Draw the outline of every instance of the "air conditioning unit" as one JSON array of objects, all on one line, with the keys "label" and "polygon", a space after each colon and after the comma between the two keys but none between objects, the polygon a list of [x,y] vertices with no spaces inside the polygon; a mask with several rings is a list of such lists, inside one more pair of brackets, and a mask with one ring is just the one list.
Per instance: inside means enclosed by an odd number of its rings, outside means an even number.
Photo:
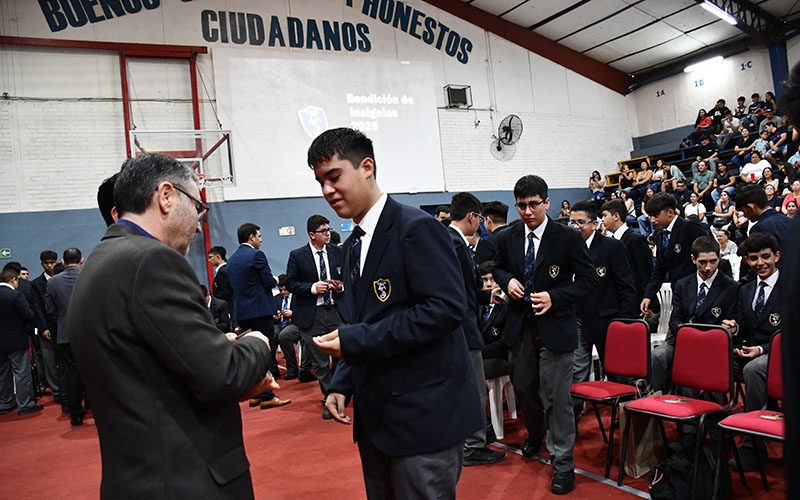
[{"label": "air conditioning unit", "polygon": [[444,87],[446,100],[448,108],[454,108],[467,109],[472,107],[471,87],[467,85],[448,85]]}]

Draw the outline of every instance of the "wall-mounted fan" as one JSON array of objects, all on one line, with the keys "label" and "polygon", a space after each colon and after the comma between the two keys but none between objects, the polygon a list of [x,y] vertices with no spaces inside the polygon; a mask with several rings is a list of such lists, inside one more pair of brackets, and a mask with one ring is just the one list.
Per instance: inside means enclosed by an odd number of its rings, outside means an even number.
[{"label": "wall-mounted fan", "polygon": [[498,128],[498,135],[495,137],[490,146],[490,151],[493,157],[501,161],[508,161],[514,157],[516,150],[515,144],[519,139],[522,133],[523,127],[521,119],[516,115],[511,114],[504,118],[501,122]]},{"label": "wall-mounted fan", "polygon": [[510,160],[514,157],[516,150],[516,145],[506,145],[499,139],[494,139],[490,145],[490,152],[495,159],[502,161],[506,161]]},{"label": "wall-mounted fan", "polygon": [[519,116],[511,114],[505,117],[501,122],[498,128],[498,139],[505,145],[514,145],[519,139],[523,130],[522,122]]}]

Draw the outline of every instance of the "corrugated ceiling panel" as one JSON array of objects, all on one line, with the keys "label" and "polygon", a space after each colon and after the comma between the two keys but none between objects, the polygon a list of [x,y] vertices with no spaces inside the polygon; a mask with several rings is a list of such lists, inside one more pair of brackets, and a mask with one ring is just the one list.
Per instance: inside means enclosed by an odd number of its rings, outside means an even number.
[{"label": "corrugated ceiling panel", "polygon": [[[578,0],[564,0],[555,2],[529,1],[505,15],[504,19],[527,28],[553,15],[578,2]],[[573,15],[570,12],[567,16]]]},{"label": "corrugated ceiling panel", "polygon": [[720,21],[694,31],[688,34],[688,36],[706,45],[712,45],[722,41],[737,37],[743,33],[739,29],[724,22]]},{"label": "corrugated ceiling panel", "polygon": [[582,28],[598,21],[628,6],[623,0],[595,0],[576,9],[566,15],[552,21],[544,25],[536,30],[537,33],[550,39],[557,40]]},{"label": "corrugated ceiling panel", "polygon": [[636,3],[635,8],[644,12],[656,18],[660,19],[668,16],[689,6],[697,5],[694,0],[648,0],[638,4],[638,0],[623,0],[627,3]]},{"label": "corrugated ceiling panel", "polygon": [[704,46],[691,38],[685,37],[681,37],[638,54],[634,54],[610,65],[614,68],[631,73],[653,66],[704,48]]},{"label": "corrugated ceiling panel", "polygon": [[510,9],[519,4],[521,0],[476,0],[469,5],[477,8],[495,15],[497,15]]},{"label": "corrugated ceiling panel", "polygon": [[630,9],[610,19],[587,29],[565,39],[559,42],[577,51],[582,52],[595,46],[617,37],[637,28],[652,22],[654,19],[650,16],[634,9]]}]

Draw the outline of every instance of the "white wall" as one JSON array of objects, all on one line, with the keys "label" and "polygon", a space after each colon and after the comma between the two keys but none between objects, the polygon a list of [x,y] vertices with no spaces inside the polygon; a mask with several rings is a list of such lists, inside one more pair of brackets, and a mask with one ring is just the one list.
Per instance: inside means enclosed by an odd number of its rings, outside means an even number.
[{"label": "white wall", "polygon": [[633,136],[641,136],[686,125],[693,125],[700,107],[707,110],[712,108],[718,99],[724,98],[729,109],[735,107],[737,97],[743,94],[746,98],[746,105],[751,104],[750,95],[755,92],[761,93],[762,100],[766,91],[775,91],[772,82],[772,72],[768,51],[763,49],[749,51],[727,58],[717,64],[689,73],[683,73],[640,87],[628,96],[634,100],[633,111],[636,115],[631,119]]},{"label": "white wall", "polygon": [[[217,101],[214,59],[216,50],[260,51],[262,56],[286,59],[295,54],[323,59],[328,56],[425,62],[431,68],[436,111],[432,118],[439,135],[445,191],[511,189],[517,178],[528,173],[539,173],[554,187],[583,187],[591,170],[608,171],[630,152],[632,131],[627,99],[585,78],[418,0],[405,3],[473,42],[467,63],[361,12],[363,1],[355,0],[351,8],[345,0],[258,0],[186,2],[152,0],[144,3],[159,7],[107,20],[52,32],[37,2],[10,0],[0,4],[0,35],[101,41],[209,46],[210,54],[198,56],[198,67],[206,88],[201,85],[202,128],[218,128],[212,106],[225,107],[229,103]],[[0,93],[8,92],[8,99],[0,99],[0,176],[6,189],[0,195],[0,213],[94,207],[97,184],[116,170],[125,155],[118,56],[110,52],[0,46]],[[287,16],[307,20],[347,22],[368,26],[371,51],[334,52],[316,49],[243,45],[204,41],[201,19],[203,9],[242,12],[261,16],[267,30],[274,15],[287,36]],[[132,59],[128,64],[133,122],[141,129],[192,128],[188,72],[185,61]],[[525,129],[512,160],[499,163],[488,150],[501,118],[511,113],[521,116]],[[471,85],[474,108],[468,111],[446,109],[443,87],[448,84]],[[226,199],[223,190],[209,190],[212,202]],[[327,78],[359,79],[357,74],[341,74]],[[637,114],[638,122],[649,122]]]}]

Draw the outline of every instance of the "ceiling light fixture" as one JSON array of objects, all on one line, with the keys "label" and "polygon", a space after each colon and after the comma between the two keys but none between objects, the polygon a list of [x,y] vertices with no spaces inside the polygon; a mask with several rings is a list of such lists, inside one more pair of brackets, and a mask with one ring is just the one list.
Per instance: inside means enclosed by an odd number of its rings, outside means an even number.
[{"label": "ceiling light fixture", "polygon": [[738,20],[726,11],[717,5],[713,3],[708,0],[705,0],[701,5],[701,7],[728,23],[735,26],[738,22]]},{"label": "ceiling light fixture", "polygon": [[702,68],[719,62],[723,60],[723,56],[717,56],[710,59],[706,60],[687,66],[684,70],[685,73],[689,73]]}]

